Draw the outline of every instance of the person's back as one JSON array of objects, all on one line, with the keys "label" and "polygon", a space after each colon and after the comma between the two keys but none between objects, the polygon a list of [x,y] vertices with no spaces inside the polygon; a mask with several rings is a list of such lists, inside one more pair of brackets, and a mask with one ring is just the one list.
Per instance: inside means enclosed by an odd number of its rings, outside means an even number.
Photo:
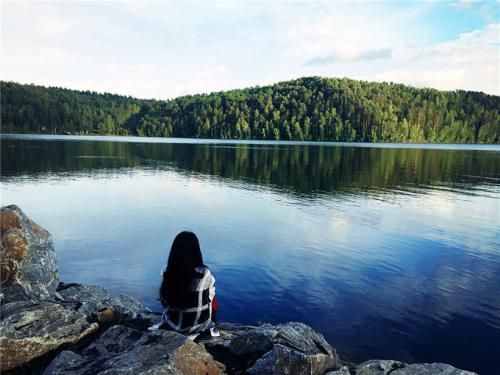
[{"label": "person's back", "polygon": [[211,327],[211,323],[215,318],[215,311],[217,307],[215,296],[215,279],[209,269],[204,265],[198,240],[195,234],[190,232],[181,232],[174,239],[166,268],[162,273],[162,284],[160,290],[160,300],[165,309],[162,318],[162,327],[189,335],[201,332]]}]

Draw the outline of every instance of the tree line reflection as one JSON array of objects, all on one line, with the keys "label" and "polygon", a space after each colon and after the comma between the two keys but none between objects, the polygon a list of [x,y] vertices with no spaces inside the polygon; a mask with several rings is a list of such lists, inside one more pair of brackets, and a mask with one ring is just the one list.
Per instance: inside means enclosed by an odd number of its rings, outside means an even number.
[{"label": "tree line reflection", "polygon": [[188,174],[193,173],[287,191],[302,195],[322,193],[337,193],[353,191],[418,188],[430,185],[442,185],[464,189],[473,189],[479,185],[489,184],[495,186],[500,185],[500,153],[488,151],[458,150],[364,148],[318,145],[192,144],[166,143],[155,144],[99,141],[43,141],[4,139],[2,143],[2,180],[7,181],[13,176],[41,177],[51,173],[62,178],[76,173],[97,176],[123,173],[123,169],[158,171],[172,169]]}]

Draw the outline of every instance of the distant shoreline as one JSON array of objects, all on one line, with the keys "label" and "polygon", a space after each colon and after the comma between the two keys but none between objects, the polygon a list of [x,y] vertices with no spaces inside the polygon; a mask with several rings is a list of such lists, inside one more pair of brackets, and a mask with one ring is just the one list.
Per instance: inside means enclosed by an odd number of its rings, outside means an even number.
[{"label": "distant shoreline", "polygon": [[216,144],[239,145],[262,145],[307,146],[333,146],[367,148],[396,149],[416,149],[439,150],[493,151],[494,152],[500,152],[500,145],[496,144],[470,144],[466,143],[462,144],[442,143],[395,143],[373,142],[346,142],[324,141],[303,141],[242,139],[241,140],[233,139],[197,138],[163,137],[134,136],[122,135],[91,135],[31,133],[4,133],[0,132],[0,139],[13,139],[36,140],[36,139],[70,141],[114,141],[134,143],[158,143],[191,144]]}]

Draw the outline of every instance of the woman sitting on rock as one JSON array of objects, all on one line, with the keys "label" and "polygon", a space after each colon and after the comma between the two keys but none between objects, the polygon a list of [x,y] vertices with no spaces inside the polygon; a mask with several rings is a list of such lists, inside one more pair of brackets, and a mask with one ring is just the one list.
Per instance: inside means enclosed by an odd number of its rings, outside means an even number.
[{"label": "woman sitting on rock", "polygon": [[162,272],[162,283],[160,289],[160,300],[165,309],[160,324],[155,327],[174,330],[187,335],[194,335],[209,329],[212,336],[217,336],[218,332],[213,328],[213,324],[218,306],[215,296],[215,279],[206,265],[204,265],[198,239],[194,233],[185,231],[178,234],[172,244],[166,268]]}]

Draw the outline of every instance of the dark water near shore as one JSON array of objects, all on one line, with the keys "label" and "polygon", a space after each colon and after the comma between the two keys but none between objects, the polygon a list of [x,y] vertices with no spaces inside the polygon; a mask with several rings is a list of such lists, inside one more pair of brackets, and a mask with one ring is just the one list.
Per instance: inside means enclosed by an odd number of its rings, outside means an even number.
[{"label": "dark water near shore", "polygon": [[161,270],[175,233],[187,228],[199,235],[206,262],[216,275],[222,320],[246,323],[303,321],[322,332],[341,353],[347,353],[352,359],[383,358],[428,362],[439,361],[491,375],[500,367],[500,147],[451,146],[423,148],[418,146],[356,147],[349,145],[304,145],[292,143],[219,143],[179,140],[148,140],[106,137],[98,138],[22,136],[1,136],[1,205],[15,203],[54,236],[62,280],[98,284],[118,293],[130,293],[155,310],[161,309],[156,299]]}]

